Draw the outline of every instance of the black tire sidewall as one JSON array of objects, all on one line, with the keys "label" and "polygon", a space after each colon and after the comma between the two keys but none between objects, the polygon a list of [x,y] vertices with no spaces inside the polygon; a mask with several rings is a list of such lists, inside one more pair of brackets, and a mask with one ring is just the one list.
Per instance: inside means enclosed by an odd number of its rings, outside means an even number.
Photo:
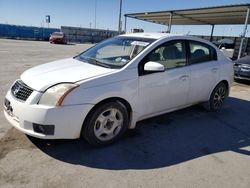
[{"label": "black tire sidewall", "polygon": [[226,95],[224,99],[223,98],[223,103],[226,98],[228,94],[227,88],[225,84],[223,83],[219,83],[215,88],[212,93],[210,97],[209,102],[210,111],[215,112],[219,112],[221,110],[222,106],[219,108],[215,108],[214,103],[214,96],[216,92],[217,92],[219,88],[223,87],[225,89],[226,93]]}]

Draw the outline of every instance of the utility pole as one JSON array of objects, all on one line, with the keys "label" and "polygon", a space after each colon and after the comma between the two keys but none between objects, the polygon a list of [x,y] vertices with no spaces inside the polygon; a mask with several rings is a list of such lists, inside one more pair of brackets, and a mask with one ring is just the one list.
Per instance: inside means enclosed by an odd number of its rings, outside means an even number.
[{"label": "utility pole", "polygon": [[122,5],[122,0],[120,0],[120,4],[119,17],[118,29],[118,33],[121,34],[122,30],[122,23],[121,19]]},{"label": "utility pole", "polygon": [[46,23],[48,24],[48,28],[49,28],[49,24],[51,20],[50,17],[50,15],[46,15]]},{"label": "utility pole", "polygon": [[94,15],[95,13],[94,18],[94,29],[96,29],[96,14],[97,4],[97,0],[95,0],[95,6]]}]

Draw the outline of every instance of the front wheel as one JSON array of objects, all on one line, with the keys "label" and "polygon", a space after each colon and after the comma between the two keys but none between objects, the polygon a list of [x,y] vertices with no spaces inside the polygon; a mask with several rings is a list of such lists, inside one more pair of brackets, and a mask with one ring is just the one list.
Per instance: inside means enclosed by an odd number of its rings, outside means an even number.
[{"label": "front wheel", "polygon": [[94,146],[101,146],[110,144],[116,141],[123,136],[128,127],[129,120],[128,113],[126,108],[122,103],[118,102],[109,102],[96,107],[93,111],[91,111],[86,120],[83,126],[82,132],[82,136],[86,139],[88,143]]},{"label": "front wheel", "polygon": [[221,82],[221,83],[218,84],[213,91],[208,102],[207,107],[208,105],[208,110],[214,112],[219,112],[221,109],[224,102],[224,101],[228,95],[228,90],[225,84]]}]

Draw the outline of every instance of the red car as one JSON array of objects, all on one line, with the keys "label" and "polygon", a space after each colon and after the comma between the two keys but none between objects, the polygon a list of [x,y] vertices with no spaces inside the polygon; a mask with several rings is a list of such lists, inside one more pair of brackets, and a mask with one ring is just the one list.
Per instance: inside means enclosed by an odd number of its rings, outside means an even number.
[{"label": "red car", "polygon": [[66,41],[66,39],[65,34],[62,32],[56,32],[52,33],[49,39],[50,44],[51,43],[64,44],[68,43]]}]

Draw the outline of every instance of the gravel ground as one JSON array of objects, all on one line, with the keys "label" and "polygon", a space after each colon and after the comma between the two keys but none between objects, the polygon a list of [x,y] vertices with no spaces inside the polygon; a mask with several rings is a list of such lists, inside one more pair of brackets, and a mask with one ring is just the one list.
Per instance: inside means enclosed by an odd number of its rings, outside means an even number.
[{"label": "gravel ground", "polygon": [[[178,187],[182,188],[205,187],[250,188],[250,182],[250,83],[234,83],[230,95],[221,112],[216,114],[206,112],[199,105],[139,122],[137,128],[128,132],[124,139],[111,146],[98,149],[93,148],[80,139],[74,140],[41,140],[29,137],[14,129],[5,119],[2,112],[0,115],[0,187],[108,187],[151,187]],[[23,41],[0,39],[0,101],[2,101],[11,83],[27,68],[61,58],[70,57],[90,47],[92,44],[62,45],[53,45],[46,42]]]}]

